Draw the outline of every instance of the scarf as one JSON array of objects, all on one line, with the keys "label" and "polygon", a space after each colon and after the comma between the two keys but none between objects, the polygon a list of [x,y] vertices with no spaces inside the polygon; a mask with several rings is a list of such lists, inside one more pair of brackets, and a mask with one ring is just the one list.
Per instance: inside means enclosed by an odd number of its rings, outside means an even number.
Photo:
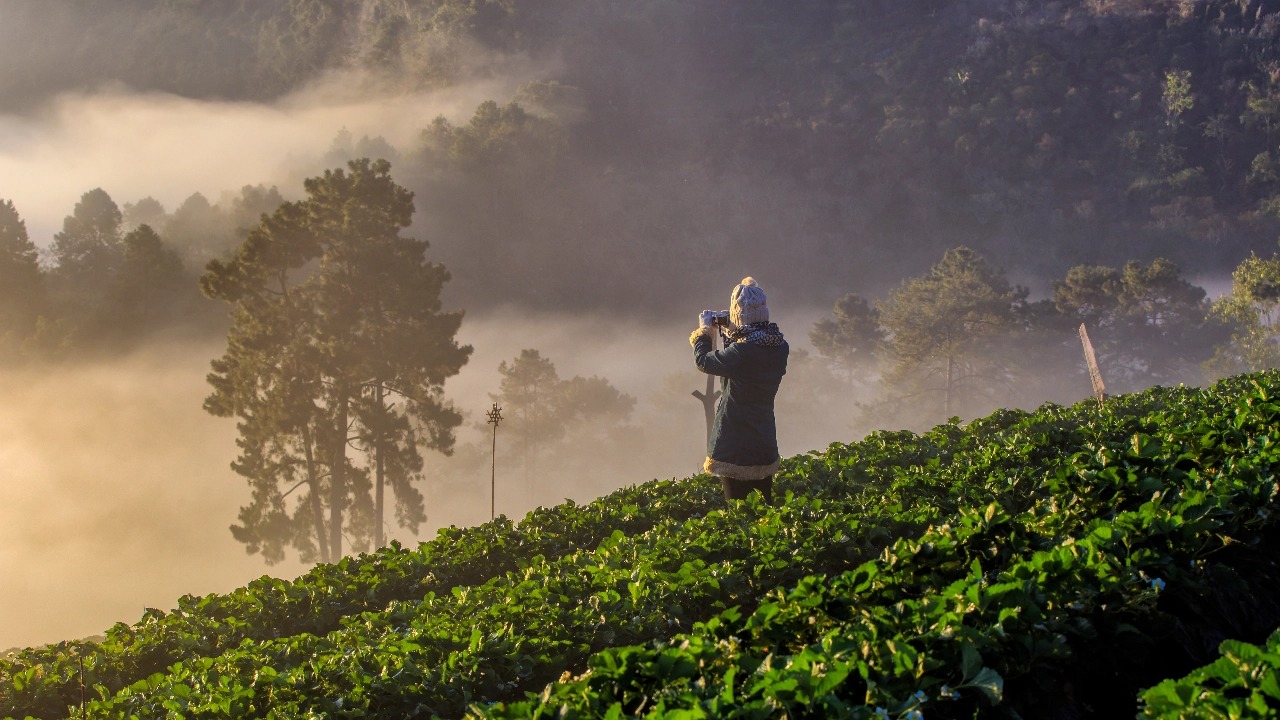
[{"label": "scarf", "polygon": [[776,324],[766,321],[741,326],[724,334],[724,342],[726,347],[731,343],[744,341],[767,347],[779,346],[785,342],[783,335]]}]

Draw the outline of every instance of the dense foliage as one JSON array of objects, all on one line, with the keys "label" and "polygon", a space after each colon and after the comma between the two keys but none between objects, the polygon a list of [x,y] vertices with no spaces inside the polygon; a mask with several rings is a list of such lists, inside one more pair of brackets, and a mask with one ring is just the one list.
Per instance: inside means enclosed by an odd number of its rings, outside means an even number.
[{"label": "dense foliage", "polygon": [[1280,702],[1280,631],[1269,637],[1262,646],[1235,640],[1224,641],[1221,646],[1221,658],[1183,678],[1166,680],[1143,694],[1145,717],[1157,717],[1274,717]]},{"label": "dense foliage", "polygon": [[[838,0],[669,2],[660,0],[277,0],[246,2],[8,0],[0,6],[0,64],[21,69],[0,79],[0,109],[36,106],[55,92],[111,84],[200,98],[269,101],[318,81],[399,91],[466,86],[471,80],[516,77],[532,82],[523,93],[495,90],[489,99],[504,108],[513,101],[560,131],[537,127],[516,110],[477,112],[475,143],[450,145],[458,163],[442,163],[426,116],[423,143],[368,155],[396,160],[404,181],[424,199],[424,216],[459,243],[438,248],[465,283],[458,301],[470,309],[492,301],[495,286],[541,307],[581,301],[617,306],[628,288],[664,269],[734,253],[781,266],[774,282],[823,305],[851,291],[870,298],[959,244],[968,245],[1026,276],[1052,279],[1079,262],[1113,265],[1165,256],[1182,267],[1225,274],[1251,252],[1272,246],[1277,230],[1280,166],[1274,135],[1280,123],[1280,4],[1275,0],[1054,0]],[[673,298],[684,298],[702,282],[696,273],[667,278]],[[510,282],[532,270],[552,280],[534,290]],[[466,250],[501,240],[503,250],[478,260]],[[486,134],[502,123],[513,133]]]},{"label": "dense foliage", "polygon": [[[706,477],[627,488],[592,503],[536,510],[515,527],[506,518],[473,529],[450,528],[415,550],[398,546],[318,568],[292,583],[263,579],[227,596],[186,597],[172,613],[151,610],[135,625],[116,625],[101,643],[65,643],[23,651],[0,664],[0,713],[15,717],[460,717],[918,717],[1135,715],[1145,701],[1148,715],[1177,717],[1170,703],[1188,692],[1157,684],[1213,661],[1222,640],[1261,644],[1280,624],[1274,514],[1280,453],[1280,373],[1231,378],[1208,389],[1164,388],[1073,407],[1047,405],[1034,412],[1002,411],[969,424],[948,423],[922,435],[888,431],[786,461],[778,486],[789,495],[778,508],[752,501],[727,507]],[[1249,702],[1267,704],[1266,653],[1230,667],[1217,663],[1178,682],[1215,687],[1261,687]],[[1226,644],[1226,657],[1244,658],[1239,644]]]},{"label": "dense foliage", "polygon": [[[711,259],[746,259],[792,307],[825,306],[853,292],[870,302],[897,293],[910,302],[880,316],[896,356],[888,381],[905,386],[945,372],[929,363],[899,362],[915,354],[948,358],[944,391],[930,393],[920,424],[1058,397],[1045,378],[1065,375],[1033,332],[1015,346],[966,336],[943,350],[904,341],[929,303],[907,287],[948,251],[965,246],[1001,271],[990,291],[1015,302],[983,314],[1011,331],[1069,318],[1088,323],[1113,392],[1199,381],[1201,364],[1218,352],[1215,373],[1256,371],[1273,334],[1238,303],[1215,315],[1235,331],[1206,336],[1199,293],[1255,253],[1268,254],[1280,229],[1280,161],[1273,136],[1280,121],[1280,87],[1276,74],[1280,5],[1276,0],[1057,0],[958,0],[742,2],[447,0],[270,0],[247,2],[7,0],[0,7],[0,63],[23,70],[0,78],[0,113],[38,106],[63,90],[98,92],[103,83],[206,99],[306,102],[308,83],[336,84],[343,93],[389,95],[484,82],[482,100],[415,119],[418,136],[397,144],[340,130],[320,169],[361,157],[393,159],[397,180],[416,194],[415,236],[432,240],[434,257],[453,273],[450,302],[473,313],[507,307],[637,312],[631,298],[644,295],[646,313],[687,312],[690,297],[705,297]],[[131,199],[120,208],[99,189],[87,192],[58,240],[44,294],[1,290],[0,341],[8,355],[47,356],[144,335],[181,325],[217,326],[216,310],[191,308],[190,277],[234,247],[243,233],[284,201],[274,189],[247,187],[213,204],[198,193],[170,213],[152,198]],[[165,244],[122,271],[123,235],[147,223]],[[821,340],[843,376],[871,353],[836,335]],[[128,289],[142,277],[156,286],[147,296],[166,311],[142,312]],[[1026,283],[1033,296],[1054,295],[1053,312],[1030,312],[1016,283]],[[0,275],[27,267],[0,247]],[[1033,378],[1010,357],[1047,372]],[[1103,302],[1080,304],[1081,288]],[[99,239],[109,252],[83,254]],[[930,323],[930,337],[955,325]],[[888,395],[920,397],[904,386]]]}]

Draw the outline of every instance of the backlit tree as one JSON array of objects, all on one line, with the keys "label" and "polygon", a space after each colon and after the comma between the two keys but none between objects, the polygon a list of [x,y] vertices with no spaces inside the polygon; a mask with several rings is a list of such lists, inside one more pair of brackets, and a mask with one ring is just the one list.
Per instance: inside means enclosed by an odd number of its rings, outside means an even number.
[{"label": "backlit tree", "polygon": [[[573,458],[598,458],[601,453],[583,452],[587,448],[608,446],[615,440],[612,436],[625,426],[635,406],[635,398],[618,390],[605,378],[576,376],[562,381],[552,362],[535,349],[525,349],[509,363],[503,360],[498,369],[501,376],[500,392],[491,397],[504,408],[524,468],[526,483],[533,489],[538,461],[545,456],[558,457],[558,473],[562,474]],[[572,451],[563,448],[568,442],[576,446]]]},{"label": "backlit tree", "polygon": [[837,300],[833,310],[833,317],[819,320],[810,331],[809,337],[818,353],[831,364],[836,371],[845,376],[850,383],[854,381],[860,368],[869,370],[885,339],[885,332],[880,323],[879,311],[858,294],[850,293]]},{"label": "backlit tree", "polygon": [[[356,546],[382,541],[383,486],[397,494],[399,524],[414,529],[425,516],[422,497],[412,484],[421,465],[420,446],[450,452],[461,416],[443,400],[443,383],[464,365],[471,349],[455,342],[462,313],[442,311],[439,295],[449,275],[442,266],[425,260],[426,242],[399,236],[414,214],[412,194],[393,182],[387,161],[358,160],[305,182],[308,198],[284,205],[254,228],[229,262],[212,261],[201,283],[205,294],[234,304],[226,354],[214,361],[210,381],[214,388],[205,405],[209,413],[239,418],[241,455],[234,466],[254,487],[253,503],[243,508],[233,533],[252,552],[262,552],[269,562],[281,559],[285,545],[292,545],[304,559],[337,560],[348,535]],[[352,446],[365,450],[363,463],[347,455]],[[293,490],[304,490],[296,501],[287,502]]]},{"label": "backlit tree", "polygon": [[1219,345],[1214,356],[1207,364],[1209,370],[1223,374],[1253,372],[1280,367],[1280,254],[1264,259],[1252,254],[1233,272],[1231,293],[1217,300],[1212,307],[1212,313],[1227,323],[1231,332],[1230,340]]},{"label": "backlit tree", "polygon": [[996,341],[1017,329],[1019,309],[1026,297],[1027,290],[1010,285],[1003,273],[990,266],[978,253],[964,246],[950,250],[926,275],[905,280],[878,309],[887,334],[886,353],[892,365],[886,377],[891,397],[925,409],[933,407],[947,417],[962,412],[973,412],[977,406],[1009,391],[1009,362],[998,350]]},{"label": "backlit tree", "polygon": [[1222,339],[1220,325],[1205,320],[1208,307],[1205,291],[1184,279],[1177,265],[1163,258],[1157,258],[1147,265],[1132,260],[1121,268],[1082,265],[1071,268],[1063,280],[1055,283],[1053,299],[1057,311],[1074,324],[1086,324],[1108,385],[1118,391],[1136,390],[1157,383],[1197,382],[1200,378],[1200,365],[1212,354],[1214,346]]},{"label": "backlit tree", "polygon": [[44,286],[42,272],[39,266],[37,248],[30,239],[25,224],[11,200],[5,200],[0,203],[0,342],[7,345],[19,342],[33,332],[41,306]]}]

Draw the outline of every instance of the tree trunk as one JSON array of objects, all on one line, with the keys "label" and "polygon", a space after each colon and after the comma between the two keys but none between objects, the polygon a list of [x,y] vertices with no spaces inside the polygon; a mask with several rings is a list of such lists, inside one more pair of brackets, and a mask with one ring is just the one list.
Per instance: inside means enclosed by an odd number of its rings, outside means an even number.
[{"label": "tree trunk", "polygon": [[[375,498],[374,521],[374,549],[382,548],[384,543],[383,532],[384,504],[385,468],[383,449],[383,433],[380,427],[374,434],[375,470]],[[379,418],[383,418],[385,393],[380,381],[376,387],[377,410]]]},{"label": "tree trunk", "polygon": [[303,430],[303,440],[307,473],[308,485],[310,489],[310,506],[316,538],[320,556],[320,562],[328,563],[332,561],[326,536],[319,474],[314,455],[313,437],[309,425]]},{"label": "tree trunk", "polygon": [[[691,394],[703,403],[706,427],[707,445],[709,449],[714,422],[716,403],[721,393],[715,389],[715,376],[707,374],[705,392],[693,391]],[[712,334],[712,350],[716,347],[715,335]]]},{"label": "tree trunk", "polygon": [[349,398],[344,390],[338,398],[333,439],[330,496],[330,523],[329,527],[331,562],[335,562],[342,557],[342,540],[343,518],[346,485],[345,470],[345,455],[349,409]]},{"label": "tree trunk", "polygon": [[710,445],[712,431],[714,423],[715,409],[716,404],[721,392],[714,390],[714,376],[708,375],[706,381],[706,388],[705,392],[693,391],[691,394],[702,402],[704,408],[704,412],[706,427],[707,444]]},{"label": "tree trunk", "polygon": [[955,362],[954,355],[948,354],[947,359],[947,375],[945,396],[944,403],[944,416],[949,419],[952,415],[952,411],[954,384],[954,370]]}]

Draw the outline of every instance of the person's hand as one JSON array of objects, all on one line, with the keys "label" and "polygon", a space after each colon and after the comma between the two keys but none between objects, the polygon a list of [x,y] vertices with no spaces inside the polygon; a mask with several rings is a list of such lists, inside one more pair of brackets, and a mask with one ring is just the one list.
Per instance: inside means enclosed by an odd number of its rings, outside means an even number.
[{"label": "person's hand", "polygon": [[711,310],[703,310],[699,315],[699,328],[707,328],[713,326],[715,312]]}]

